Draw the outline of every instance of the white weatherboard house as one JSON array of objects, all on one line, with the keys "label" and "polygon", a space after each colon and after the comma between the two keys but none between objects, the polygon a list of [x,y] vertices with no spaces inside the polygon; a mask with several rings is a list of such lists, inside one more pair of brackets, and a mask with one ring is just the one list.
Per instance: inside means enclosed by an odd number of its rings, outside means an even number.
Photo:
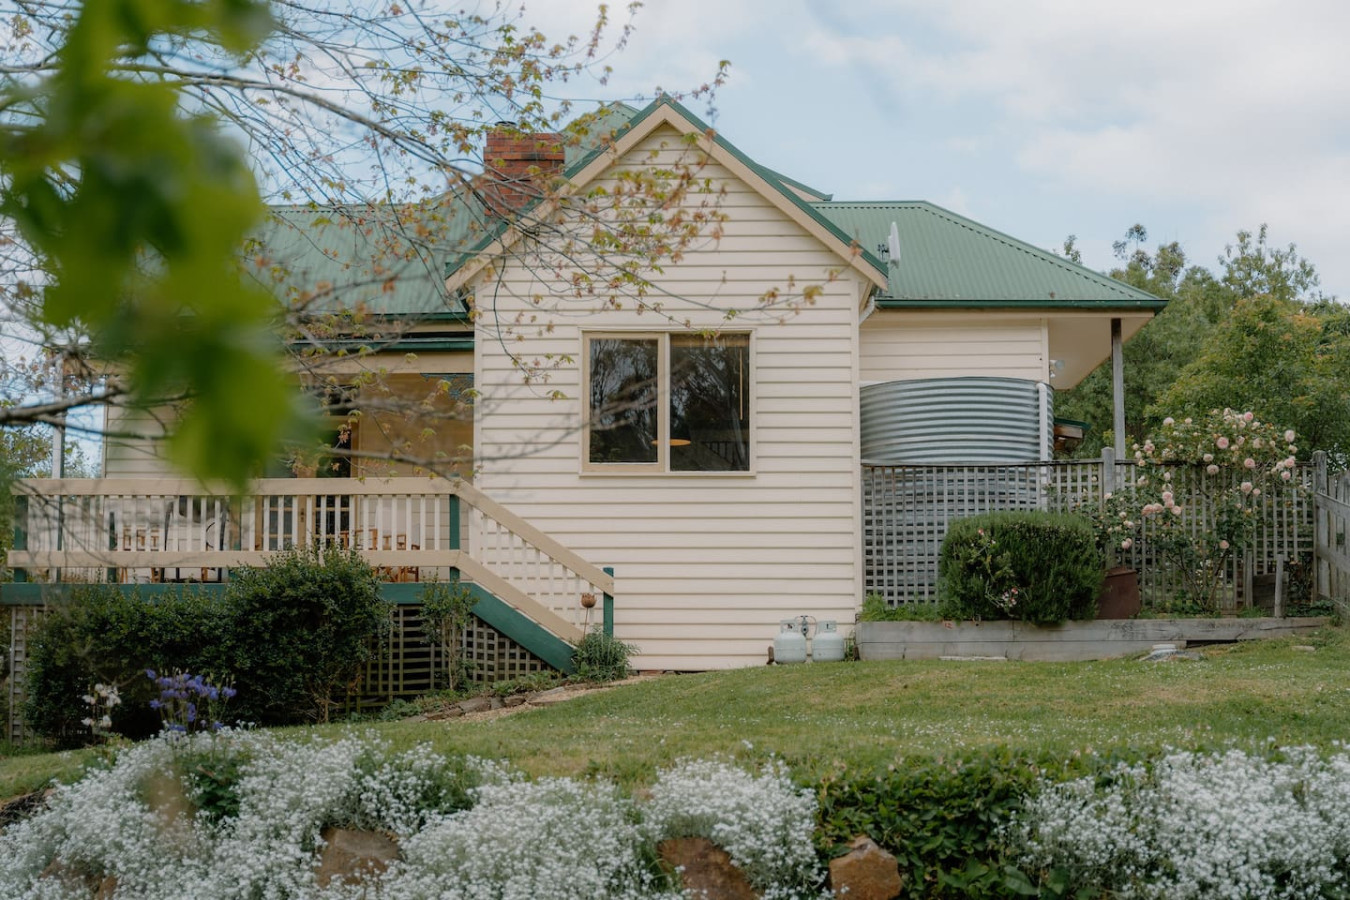
[{"label": "white weatherboard house", "polygon": [[[804,614],[851,624],[864,594],[862,460],[893,462],[1033,461],[1050,457],[1054,390],[1072,386],[1107,358],[1163,305],[1156,298],[925,202],[838,202],[758,165],[672,100],[663,99],[629,116],[605,146],[571,158],[548,150],[513,164],[562,167],[572,200],[538,213],[555,241],[546,250],[529,227],[485,228],[468,254],[413,261],[450,274],[416,299],[401,286],[384,299],[387,315],[415,317],[416,325],[396,342],[349,366],[387,365],[390,383],[412,396],[438,378],[475,391],[473,422],[434,439],[439,447],[473,446],[471,484],[423,479],[358,480],[338,491],[332,479],[264,479],[242,510],[181,497],[146,517],[114,510],[113,487],[129,496],[137,479],[170,477],[151,441],[109,444],[102,488],[69,480],[33,483],[37,494],[84,495],[96,521],[89,529],[117,560],[39,554],[33,540],[10,556],[15,566],[103,566],[118,581],[149,566],[165,581],[200,563],[248,562],[287,539],[341,534],[402,582],[451,565],[531,626],[512,634],[576,638],[583,594],[612,594],[612,631],[639,648],[639,669],[700,670],[762,663],[781,619]],[[558,233],[589,233],[591,209],[578,198],[614,197],[638,172],[673,172],[694,160],[699,186],[679,198],[690,217],[708,215],[710,199],[722,221],[648,279],[647,307],[586,302],[587,257],[555,253]],[[357,452],[387,450],[410,427],[368,412],[355,423],[349,443]],[[795,288],[811,296],[763,307],[765,292]],[[293,209],[284,215],[302,223],[314,213]],[[279,238],[273,252],[303,254]],[[318,257],[331,263],[343,250],[335,245]],[[119,427],[153,431],[129,416]],[[324,243],[302,227],[311,248]]]}]

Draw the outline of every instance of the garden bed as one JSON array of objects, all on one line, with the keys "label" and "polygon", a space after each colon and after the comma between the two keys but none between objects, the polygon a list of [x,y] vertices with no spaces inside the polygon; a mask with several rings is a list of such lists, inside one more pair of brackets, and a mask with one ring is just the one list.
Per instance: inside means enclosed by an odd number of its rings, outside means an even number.
[{"label": "garden bed", "polygon": [[1015,621],[954,622],[859,622],[854,637],[862,660],[937,659],[948,657],[977,657],[1032,661],[1081,661],[1111,658],[1146,652],[1156,644],[1219,643],[1276,638],[1308,633],[1327,625],[1330,620],[1324,617],[1289,618],[1141,619],[1068,622],[1050,627]]}]

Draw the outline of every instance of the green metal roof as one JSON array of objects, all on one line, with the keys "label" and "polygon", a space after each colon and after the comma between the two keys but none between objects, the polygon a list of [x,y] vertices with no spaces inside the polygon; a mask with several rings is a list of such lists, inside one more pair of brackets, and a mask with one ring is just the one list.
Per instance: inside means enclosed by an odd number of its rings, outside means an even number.
[{"label": "green metal roof", "polygon": [[306,312],[323,313],[359,308],[376,315],[462,319],[468,312],[462,300],[445,289],[444,265],[446,258],[474,243],[485,228],[482,215],[469,204],[455,197],[422,206],[351,205],[338,208],[295,206],[274,208],[258,235],[259,250],[254,257],[265,264],[253,268],[256,277],[289,303],[303,303]]},{"label": "green metal roof", "polygon": [[897,228],[901,252],[898,266],[889,266],[889,295],[877,300],[882,308],[945,308],[960,306],[1132,308],[1157,309],[1166,301],[925,201],[839,202],[813,203],[816,209],[869,251],[888,258],[888,240],[892,222]]}]

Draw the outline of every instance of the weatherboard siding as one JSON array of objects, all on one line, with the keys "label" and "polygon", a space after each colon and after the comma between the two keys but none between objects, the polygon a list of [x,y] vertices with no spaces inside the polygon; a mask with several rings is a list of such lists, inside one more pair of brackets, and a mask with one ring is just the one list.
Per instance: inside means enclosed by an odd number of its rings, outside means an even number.
[{"label": "weatherboard siding", "polygon": [[[781,618],[803,614],[851,623],[860,597],[857,515],[857,280],[850,272],[828,280],[843,265],[839,257],[727,170],[713,163],[701,172],[722,195],[721,209],[730,216],[721,239],[694,246],[656,285],[668,313],[692,326],[751,332],[751,473],[610,474],[581,471],[582,339],[586,331],[671,331],[678,327],[651,312],[595,311],[597,305],[556,300],[549,281],[535,278],[527,266],[514,260],[496,270],[494,282],[476,284],[479,320],[475,433],[478,487],[595,564],[615,568],[615,633],[641,650],[634,664],[643,669],[708,669],[762,663]],[[823,295],[794,314],[770,316],[746,314],[727,322],[726,309],[753,310],[764,290],[785,286],[790,274],[800,283],[822,283]],[[683,150],[674,132],[661,129],[622,162],[669,162]],[[511,354],[532,362],[560,361],[544,381],[527,386]],[[489,547],[475,546],[488,563],[511,569],[510,559],[491,559]]]},{"label": "weatherboard siding", "polygon": [[103,448],[103,473],[105,477],[164,478],[178,477],[178,473],[167,457],[167,447],[164,442],[165,424],[172,421],[174,413],[167,409],[157,411],[111,406],[107,408],[106,431]]},{"label": "weatherboard siding", "polygon": [[991,318],[988,311],[975,310],[962,316],[921,314],[893,311],[877,311],[861,327],[860,377],[863,383],[970,376],[1007,377],[1043,382],[1048,381],[1048,359],[1045,324],[1039,318]]}]

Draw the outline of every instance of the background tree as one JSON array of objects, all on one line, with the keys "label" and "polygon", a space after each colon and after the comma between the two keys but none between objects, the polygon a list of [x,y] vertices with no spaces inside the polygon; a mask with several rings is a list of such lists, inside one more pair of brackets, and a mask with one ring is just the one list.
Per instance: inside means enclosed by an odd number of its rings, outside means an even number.
[{"label": "background tree", "polygon": [[[1316,290],[1319,281],[1314,265],[1300,256],[1294,244],[1284,248],[1270,246],[1265,224],[1255,232],[1239,231],[1234,244],[1226,246],[1216,273],[1198,265],[1189,264],[1178,242],[1160,245],[1151,253],[1145,249],[1147,230],[1137,223],[1113,246],[1120,265],[1107,274],[1168,301],[1168,306],[1124,346],[1127,443],[1140,441],[1167,416],[1199,415],[1213,408],[1255,408],[1251,401],[1234,392],[1229,400],[1202,408],[1172,409],[1160,399],[1193,363],[1206,353],[1212,339],[1242,299],[1263,295],[1292,302],[1301,299],[1326,301]],[[1073,389],[1056,393],[1056,416],[1088,422],[1092,427],[1073,455],[1083,458],[1096,456],[1113,441],[1110,429],[1112,401],[1109,360]],[[1311,433],[1290,422],[1302,434]]]},{"label": "background tree", "polygon": [[1267,294],[1239,301],[1231,314],[1210,336],[1202,352],[1159,397],[1150,411],[1153,416],[1200,416],[1214,409],[1232,408],[1252,411],[1260,420],[1296,430],[1300,438],[1299,456],[1306,459],[1313,449],[1325,450],[1343,464],[1350,455],[1350,312],[1331,303],[1316,306]]}]

